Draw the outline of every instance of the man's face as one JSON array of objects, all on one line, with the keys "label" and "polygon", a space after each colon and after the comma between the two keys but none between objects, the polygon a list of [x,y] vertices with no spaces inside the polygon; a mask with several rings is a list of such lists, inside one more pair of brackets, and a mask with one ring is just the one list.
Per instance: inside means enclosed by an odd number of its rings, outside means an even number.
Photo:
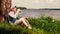
[{"label": "man's face", "polygon": [[15,12],[18,10],[15,8],[12,10]]}]

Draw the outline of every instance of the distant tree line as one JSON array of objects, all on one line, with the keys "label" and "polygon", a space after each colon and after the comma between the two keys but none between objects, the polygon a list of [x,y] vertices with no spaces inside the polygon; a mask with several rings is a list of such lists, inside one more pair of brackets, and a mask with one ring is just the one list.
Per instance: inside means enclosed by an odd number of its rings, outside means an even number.
[{"label": "distant tree line", "polygon": [[28,9],[25,7],[15,7],[18,9]]},{"label": "distant tree line", "polygon": [[41,10],[60,10],[60,8],[44,8]]}]

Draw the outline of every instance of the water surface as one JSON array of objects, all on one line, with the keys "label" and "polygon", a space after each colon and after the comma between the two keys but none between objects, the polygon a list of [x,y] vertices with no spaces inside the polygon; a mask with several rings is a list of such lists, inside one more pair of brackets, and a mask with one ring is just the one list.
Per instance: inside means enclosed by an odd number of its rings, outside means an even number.
[{"label": "water surface", "polygon": [[32,17],[37,18],[41,16],[41,14],[45,14],[47,16],[51,16],[55,18],[60,18],[60,10],[45,10],[33,9],[25,9],[27,10],[22,10],[20,16],[25,17]]}]

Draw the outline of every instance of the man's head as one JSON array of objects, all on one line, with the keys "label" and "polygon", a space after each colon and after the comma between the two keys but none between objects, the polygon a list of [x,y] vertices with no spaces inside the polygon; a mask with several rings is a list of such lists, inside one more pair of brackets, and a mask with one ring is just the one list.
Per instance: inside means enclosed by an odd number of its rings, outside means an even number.
[{"label": "man's head", "polygon": [[18,8],[15,7],[11,8],[11,10],[12,11],[16,12],[18,10],[16,9]]}]

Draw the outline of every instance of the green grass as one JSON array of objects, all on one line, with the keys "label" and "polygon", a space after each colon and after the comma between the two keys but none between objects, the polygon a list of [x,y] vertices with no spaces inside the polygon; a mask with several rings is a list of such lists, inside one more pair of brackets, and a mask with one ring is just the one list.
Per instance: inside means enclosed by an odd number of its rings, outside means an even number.
[{"label": "green grass", "polygon": [[30,30],[25,27],[26,26],[20,25],[11,25],[8,23],[0,23],[0,34],[60,34],[60,20],[56,19],[51,18],[53,17],[47,16],[42,15],[40,18],[28,18],[28,20],[30,24],[32,27],[32,29]]}]

